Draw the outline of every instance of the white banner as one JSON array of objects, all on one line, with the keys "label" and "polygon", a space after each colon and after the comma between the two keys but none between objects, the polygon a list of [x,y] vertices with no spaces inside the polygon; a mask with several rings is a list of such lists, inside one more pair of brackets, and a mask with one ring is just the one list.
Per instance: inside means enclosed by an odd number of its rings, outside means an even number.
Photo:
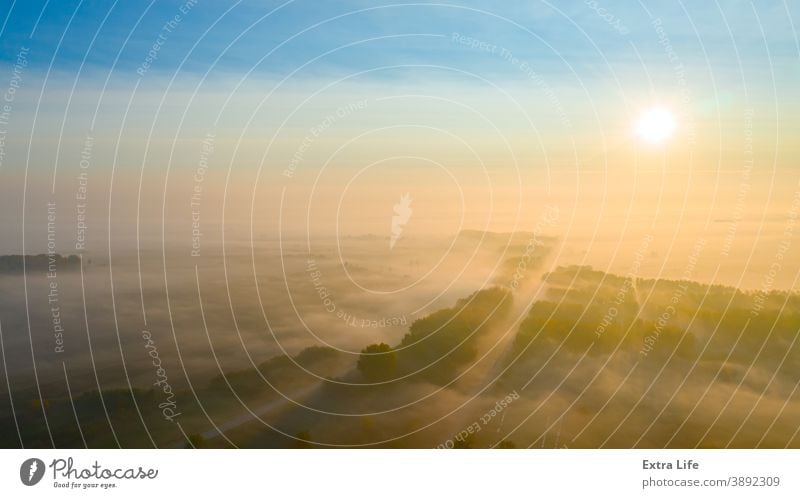
[{"label": "white banner", "polygon": [[179,495],[187,491],[208,496],[256,495],[263,496],[387,497],[432,496],[493,496],[509,494],[528,496],[750,496],[767,497],[800,496],[797,471],[800,466],[800,450],[565,450],[542,450],[199,450],[5,450],[0,453],[0,497],[68,496],[130,497]]}]

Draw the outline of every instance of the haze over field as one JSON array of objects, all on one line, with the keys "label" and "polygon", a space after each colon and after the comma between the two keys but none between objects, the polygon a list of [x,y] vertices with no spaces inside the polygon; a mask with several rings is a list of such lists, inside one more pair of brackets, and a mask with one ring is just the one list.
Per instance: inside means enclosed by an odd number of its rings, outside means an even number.
[{"label": "haze over field", "polygon": [[798,447],[800,349],[798,218],[800,211],[798,63],[797,6],[779,1],[685,5],[627,1],[507,4],[479,0],[403,5],[376,2],[169,2],[152,3],[14,2],[0,8],[0,361],[0,447],[621,447]]}]

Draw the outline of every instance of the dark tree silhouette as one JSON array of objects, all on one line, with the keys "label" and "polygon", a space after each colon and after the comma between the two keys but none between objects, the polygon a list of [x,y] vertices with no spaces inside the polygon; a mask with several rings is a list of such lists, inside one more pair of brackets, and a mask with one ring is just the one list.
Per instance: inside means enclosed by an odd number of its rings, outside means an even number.
[{"label": "dark tree silhouette", "polygon": [[362,350],[357,364],[357,368],[367,380],[374,381],[380,381],[392,378],[395,374],[397,363],[396,355],[390,346],[384,343],[370,345]]}]

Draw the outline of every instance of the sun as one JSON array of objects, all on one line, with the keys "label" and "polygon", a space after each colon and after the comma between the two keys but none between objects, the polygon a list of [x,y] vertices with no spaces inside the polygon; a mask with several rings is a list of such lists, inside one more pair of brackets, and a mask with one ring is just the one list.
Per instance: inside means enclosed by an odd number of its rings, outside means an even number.
[{"label": "sun", "polygon": [[664,142],[670,138],[674,133],[676,126],[676,122],[673,114],[668,110],[664,108],[651,108],[642,113],[636,125],[636,134],[644,141],[651,144],[659,144]]}]

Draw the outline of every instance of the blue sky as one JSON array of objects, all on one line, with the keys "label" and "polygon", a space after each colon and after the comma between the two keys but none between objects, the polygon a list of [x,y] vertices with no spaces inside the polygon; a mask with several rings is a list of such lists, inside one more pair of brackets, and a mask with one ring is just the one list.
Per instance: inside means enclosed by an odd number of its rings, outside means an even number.
[{"label": "blue sky", "polygon": [[[536,1],[504,2],[467,0],[450,3],[422,2],[404,4],[376,1],[177,1],[17,0],[0,6],[0,61],[7,75],[21,47],[28,47],[24,86],[14,106],[20,147],[27,147],[31,116],[40,115],[35,127],[37,140],[56,142],[76,129],[76,143],[92,122],[113,143],[124,124],[126,136],[146,140],[157,117],[156,131],[168,136],[184,114],[191,116],[180,124],[199,137],[215,124],[236,133],[244,126],[261,131],[275,129],[307,95],[341,78],[358,74],[306,104],[290,121],[301,135],[331,109],[362,96],[374,98],[401,93],[431,93],[474,106],[532,150],[529,121],[559,153],[559,160],[574,162],[573,141],[591,158],[603,153],[603,140],[613,144],[625,141],[638,111],[651,105],[667,103],[687,126],[697,124],[708,158],[731,156],[720,145],[720,136],[735,127],[725,138],[738,151],[745,107],[757,107],[754,120],[766,141],[778,136],[787,151],[794,147],[800,111],[796,88],[800,87],[800,50],[789,16],[800,19],[800,6],[779,1],[666,2],[625,0],[579,0],[552,5]],[[476,139],[488,136],[477,120],[454,118],[456,110],[441,111],[424,103],[421,108],[400,105],[380,111],[377,105],[346,124],[356,128],[416,119],[455,129],[475,127],[467,132]],[[145,71],[141,71],[152,45],[160,40],[157,56]],[[565,134],[560,115],[566,114],[573,127]],[[165,24],[177,15],[181,21],[165,31]],[[260,107],[263,97],[274,89],[269,102]],[[223,109],[228,118],[218,122],[217,115]]]},{"label": "blue sky", "polygon": [[[669,171],[725,171],[736,180],[741,174],[742,139],[752,121],[760,170],[769,175],[773,168],[794,172],[800,152],[800,98],[800,49],[791,19],[800,19],[798,2],[581,0],[556,3],[467,0],[402,4],[378,1],[196,1],[17,0],[0,3],[0,88],[6,86],[23,46],[27,63],[3,146],[6,157],[2,165],[4,175],[0,194],[13,202],[29,164],[41,175],[41,196],[48,196],[54,181],[71,175],[87,135],[95,136],[94,157],[97,165],[117,165],[116,175],[127,174],[125,181],[137,181],[144,170],[147,183],[158,184],[168,162],[172,173],[191,178],[199,144],[210,129],[216,131],[219,176],[228,162],[244,175],[264,163],[263,182],[281,186],[283,171],[310,130],[338,108],[363,99],[369,102],[365,109],[338,121],[307,153],[297,176],[310,181],[332,153],[342,173],[385,156],[411,154],[458,164],[463,172],[488,164],[499,184],[514,185],[518,160],[526,187],[537,188],[552,170],[565,175],[614,167],[661,172],[665,164],[660,150],[637,142],[631,130],[642,112],[656,105],[671,108],[679,125],[669,145]],[[334,154],[341,145],[377,128],[390,130],[356,142],[345,154]],[[471,146],[469,150],[432,128],[459,135]],[[157,40],[159,52],[145,72],[141,70]],[[238,188],[250,189],[255,178],[243,175]],[[181,21],[165,31],[165,24],[177,15]],[[431,127],[423,130],[399,126],[411,123]]]},{"label": "blue sky", "polygon": [[[12,62],[21,46],[31,47],[29,61],[34,68],[72,72],[85,60],[85,69],[109,70],[114,64],[114,72],[135,73],[166,22],[178,13],[182,22],[167,35],[150,72],[171,74],[178,70],[205,73],[217,57],[221,57],[213,72],[241,73],[252,68],[263,74],[282,74],[336,46],[359,43],[315,63],[312,72],[350,72],[387,64],[447,64],[493,76],[519,78],[519,73],[497,58],[480,57],[474,50],[451,43],[448,35],[457,32],[509,48],[515,55],[551,72],[551,76],[568,75],[570,65],[584,78],[604,70],[604,61],[636,64],[639,56],[656,67],[666,61],[664,52],[650,19],[661,17],[670,41],[686,63],[709,64],[717,70],[731,69],[738,51],[743,63],[763,65],[767,50],[783,74],[787,60],[796,64],[798,53],[795,37],[784,10],[788,8],[794,16],[800,15],[800,6],[788,7],[782,2],[757,2],[757,16],[749,2],[669,2],[597,1],[607,19],[616,20],[629,31],[622,35],[585,1],[558,2],[559,11],[542,2],[457,1],[451,4],[391,6],[390,2],[347,1],[343,2],[298,0],[294,2],[255,1],[231,2],[200,0],[183,15],[179,10],[187,1],[27,1],[4,2],[0,15],[5,21],[1,38],[2,60]],[[311,29],[285,44],[260,65],[256,63],[281,42],[311,27]],[[414,34],[443,34],[441,39],[407,36]],[[766,38],[761,37],[758,20],[765,26]],[[378,40],[373,38],[399,35],[403,37]]]}]

